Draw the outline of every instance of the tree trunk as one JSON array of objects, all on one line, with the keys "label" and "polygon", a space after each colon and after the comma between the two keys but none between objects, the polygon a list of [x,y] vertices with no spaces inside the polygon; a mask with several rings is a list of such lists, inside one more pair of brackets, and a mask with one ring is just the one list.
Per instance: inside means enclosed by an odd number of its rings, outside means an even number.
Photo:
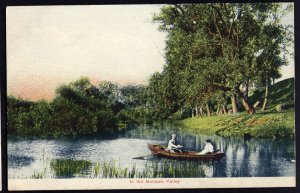
[{"label": "tree trunk", "polygon": [[216,115],[219,115],[220,107],[219,105],[216,112]]},{"label": "tree trunk", "polygon": [[196,112],[196,117],[199,117],[199,110],[197,104],[195,108]]},{"label": "tree trunk", "polygon": [[[246,110],[247,111],[249,111],[249,107],[250,109],[249,104],[248,106],[243,98],[242,99],[242,103],[244,107]],[[246,98],[246,97],[245,96],[245,98]]]},{"label": "tree trunk", "polygon": [[235,95],[233,95],[231,96],[232,108],[232,113],[237,113],[238,111],[236,103],[236,99]]},{"label": "tree trunk", "polygon": [[260,101],[256,101],[253,106],[255,108],[256,110],[256,108],[260,103]]},{"label": "tree trunk", "polygon": [[192,108],[191,114],[192,112],[192,118],[194,118],[194,109]]},{"label": "tree trunk", "polygon": [[249,79],[246,85],[246,88],[245,95],[248,99],[249,87]]},{"label": "tree trunk", "polygon": [[199,142],[198,135],[195,135],[196,138],[195,143],[196,141],[195,147],[196,145],[196,151],[199,151]]},{"label": "tree trunk", "polygon": [[180,112],[180,117],[183,118],[183,109],[181,107]]},{"label": "tree trunk", "polygon": [[246,109],[249,109],[247,110],[249,114],[255,114],[255,109],[254,108],[249,102],[246,98],[242,98],[243,104],[244,104]]},{"label": "tree trunk", "polygon": [[255,110],[253,106],[249,103],[248,98],[244,95],[245,94],[238,89],[240,88],[236,88],[236,92],[238,93],[242,100],[242,102],[245,108],[249,114],[255,114]]},{"label": "tree trunk", "polygon": [[266,107],[268,101],[269,87],[268,80],[266,83],[265,92],[264,103],[263,104],[262,111],[264,111]]},{"label": "tree trunk", "polygon": [[210,118],[211,114],[208,103],[206,103],[206,106],[207,116],[209,116]]},{"label": "tree trunk", "polygon": [[228,114],[227,106],[226,105],[222,105],[224,114]]},{"label": "tree trunk", "polygon": [[202,106],[201,104],[200,108],[199,112],[200,110],[200,116],[203,117],[204,117]]}]

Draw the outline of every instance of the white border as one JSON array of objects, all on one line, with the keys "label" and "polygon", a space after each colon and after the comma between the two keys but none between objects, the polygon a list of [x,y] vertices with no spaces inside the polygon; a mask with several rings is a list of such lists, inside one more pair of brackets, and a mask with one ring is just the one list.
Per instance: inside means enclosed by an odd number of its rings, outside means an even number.
[{"label": "white border", "polygon": [[160,178],[126,179],[8,179],[8,190],[12,191],[31,190],[92,190],[123,189],[180,189],[203,188],[250,188],[259,187],[263,188],[268,187],[296,187],[296,177],[244,177],[242,178],[170,178]]}]

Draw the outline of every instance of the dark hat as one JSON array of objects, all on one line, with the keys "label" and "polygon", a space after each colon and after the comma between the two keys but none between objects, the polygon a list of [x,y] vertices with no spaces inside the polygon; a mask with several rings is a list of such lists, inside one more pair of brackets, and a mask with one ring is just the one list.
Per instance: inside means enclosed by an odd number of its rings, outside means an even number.
[{"label": "dark hat", "polygon": [[211,143],[212,142],[211,139],[207,139],[205,140],[207,143]]}]

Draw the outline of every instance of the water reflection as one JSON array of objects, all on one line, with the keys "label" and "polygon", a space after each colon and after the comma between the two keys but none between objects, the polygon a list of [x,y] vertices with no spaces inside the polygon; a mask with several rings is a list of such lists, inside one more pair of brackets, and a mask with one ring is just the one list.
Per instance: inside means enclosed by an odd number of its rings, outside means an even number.
[{"label": "water reflection", "polygon": [[29,166],[33,161],[34,163],[34,159],[33,157],[23,156],[14,155],[10,155],[8,159],[8,167],[17,168],[21,168],[25,166]]},{"label": "water reflection", "polygon": [[[295,144],[294,140],[287,139],[275,140],[263,139],[225,138],[217,136],[208,136],[191,133],[186,133],[178,127],[166,126],[158,128],[144,125],[138,128],[128,130],[113,139],[101,139],[97,138],[87,139],[71,139],[69,138],[53,140],[28,140],[12,141],[8,140],[8,172],[9,178],[31,178],[33,173],[50,169],[45,174],[44,178],[61,177],[93,177],[101,177],[101,175],[95,173],[97,167],[101,169],[101,163],[110,163],[110,166],[121,170],[123,177],[129,176],[129,171],[135,170],[138,172],[143,172],[144,177],[155,175],[151,172],[156,167],[158,173],[160,173],[157,177],[172,175],[179,177],[243,177],[276,176],[295,176],[295,164],[290,161],[295,158]],[[212,163],[205,163],[169,160],[153,156],[149,156],[144,159],[137,160],[132,158],[140,156],[149,155],[150,151],[147,148],[147,143],[154,143],[166,146],[172,132],[178,135],[178,142],[191,150],[201,151],[204,147],[204,140],[210,138],[215,143],[216,147],[226,153],[222,160]],[[59,175],[55,172],[53,162],[51,167],[50,160],[74,160],[74,162],[56,162],[62,165],[70,165],[75,168],[70,175]],[[86,165],[82,170],[81,165]],[[79,175],[82,171],[86,171]],[[127,174],[125,170],[127,167]]]},{"label": "water reflection", "polygon": [[[250,138],[251,139],[241,138],[227,138],[216,136],[209,136],[193,134],[187,134],[177,128],[168,127],[163,130],[159,130],[145,126],[138,130],[132,130],[126,133],[126,136],[140,138],[146,136],[153,139],[161,140],[160,144],[166,146],[169,138],[172,133],[177,133],[178,138],[177,139],[178,143],[182,144],[190,150],[201,151],[204,147],[203,141],[208,138],[212,139],[216,145],[216,147],[225,153],[225,157],[219,162],[213,166],[213,177],[244,177],[267,176],[295,176],[295,165],[290,161],[295,158],[295,141],[290,139],[278,139],[280,140]],[[206,176],[210,178],[210,175]]]}]

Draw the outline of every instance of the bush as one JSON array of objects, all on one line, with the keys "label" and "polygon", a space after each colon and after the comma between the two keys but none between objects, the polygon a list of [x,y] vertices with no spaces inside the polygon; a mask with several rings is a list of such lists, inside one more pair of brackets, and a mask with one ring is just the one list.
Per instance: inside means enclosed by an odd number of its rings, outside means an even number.
[{"label": "bush", "polygon": [[69,101],[65,99],[61,98],[56,100],[52,103],[53,115],[51,121],[51,133],[55,136],[75,136],[79,135],[90,134],[96,131],[96,123],[95,116],[85,108],[82,107],[76,104],[72,101]]}]

